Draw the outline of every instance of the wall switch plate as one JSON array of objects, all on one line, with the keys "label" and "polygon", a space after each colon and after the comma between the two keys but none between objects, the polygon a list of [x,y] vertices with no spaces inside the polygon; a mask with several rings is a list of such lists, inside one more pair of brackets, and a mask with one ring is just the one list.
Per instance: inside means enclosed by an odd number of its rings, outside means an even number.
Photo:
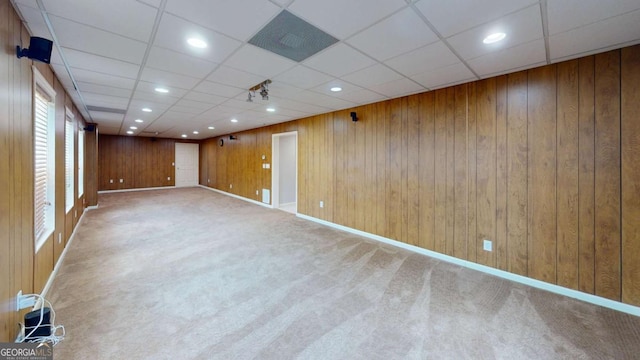
[{"label": "wall switch plate", "polygon": [[123,179],[120,179],[120,183],[123,183]]},{"label": "wall switch plate", "polygon": [[112,185],[113,183],[113,179],[110,179],[109,181]]},{"label": "wall switch plate", "polygon": [[323,208],[324,207],[324,203],[325,202],[321,201],[319,203],[320,208]]},{"label": "wall switch plate", "polygon": [[167,180],[170,181],[171,179],[171,177],[167,177]]},{"label": "wall switch plate", "polygon": [[268,162],[266,165],[265,163],[265,168],[268,169],[270,169],[270,165]]},{"label": "wall switch plate", "polygon": [[58,240],[59,245],[62,241],[62,233],[59,233]]},{"label": "wall switch plate", "polygon": [[256,195],[259,195],[259,190],[256,190]]},{"label": "wall switch plate", "polygon": [[492,241],[490,240],[485,239],[483,242],[483,250],[491,252],[492,250]]},{"label": "wall switch plate", "polygon": [[229,186],[231,190],[233,187],[233,185],[231,184]]}]

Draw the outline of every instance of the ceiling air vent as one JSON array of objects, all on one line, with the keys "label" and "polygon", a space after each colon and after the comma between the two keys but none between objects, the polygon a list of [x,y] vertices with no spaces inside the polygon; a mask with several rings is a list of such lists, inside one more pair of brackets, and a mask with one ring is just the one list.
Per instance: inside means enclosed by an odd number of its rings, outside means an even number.
[{"label": "ceiling air vent", "polygon": [[301,61],[332,45],[338,41],[337,39],[301,19],[287,11],[285,9],[279,14],[252,38],[249,41],[249,43],[297,62]]},{"label": "ceiling air vent", "polygon": [[88,111],[103,112],[108,113],[125,114],[127,110],[121,109],[109,108],[105,107],[93,106],[90,105],[86,107]]}]

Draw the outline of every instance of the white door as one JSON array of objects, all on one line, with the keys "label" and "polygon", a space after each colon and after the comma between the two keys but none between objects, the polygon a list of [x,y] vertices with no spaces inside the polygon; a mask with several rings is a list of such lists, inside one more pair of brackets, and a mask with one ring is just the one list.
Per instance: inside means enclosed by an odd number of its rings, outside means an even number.
[{"label": "white door", "polygon": [[199,163],[199,144],[181,143],[175,143],[175,187],[181,187],[196,186],[198,185]]},{"label": "white door", "polygon": [[272,134],[272,207],[293,213],[297,213],[297,132],[287,132],[289,133],[276,134]]}]

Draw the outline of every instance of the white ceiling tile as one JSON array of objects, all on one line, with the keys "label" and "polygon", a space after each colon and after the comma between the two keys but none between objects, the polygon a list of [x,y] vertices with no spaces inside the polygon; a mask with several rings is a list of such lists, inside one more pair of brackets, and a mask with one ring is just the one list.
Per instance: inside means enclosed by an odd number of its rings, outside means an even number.
[{"label": "white ceiling tile", "polygon": [[112,113],[108,112],[94,111],[90,111],[92,118],[100,124],[105,124],[108,126],[120,126],[123,120],[124,116],[123,114]]},{"label": "white ceiling tile", "polygon": [[204,93],[194,91],[190,91],[189,93],[184,96],[184,99],[189,100],[209,103],[212,104],[220,104],[227,100],[228,98],[220,96]]},{"label": "white ceiling tile", "polygon": [[460,61],[457,56],[452,53],[449,49],[442,41],[425,46],[409,53],[404,54],[386,61],[385,64],[403,74],[409,76],[422,73],[431,70],[454,64]]},{"label": "white ceiling tile", "polygon": [[234,69],[227,66],[219,66],[207,79],[207,80],[239,88],[248,89],[264,81],[263,77],[243,71]]},{"label": "white ceiling tile", "polygon": [[294,100],[294,101],[298,101],[335,110],[342,109],[357,105],[352,102],[329,96],[306,90],[299,92],[290,98]]},{"label": "white ceiling tile", "polygon": [[150,68],[146,67],[143,71],[141,79],[153,83],[158,84],[185,89],[190,89],[196,85],[200,80],[197,78],[187,76]]},{"label": "white ceiling tile", "polygon": [[625,45],[630,45],[634,43],[640,43],[640,10],[636,11],[605,20],[552,36],[549,39],[550,56],[553,61],[557,61],[576,57],[607,50]]},{"label": "white ceiling tile", "polygon": [[235,97],[242,93],[243,93],[247,90],[221,84],[208,81],[204,81],[197,86],[192,90],[199,92],[216,95],[229,98]]},{"label": "white ceiling tile", "polygon": [[243,97],[239,97],[241,98],[230,99],[223,103],[223,106],[231,108],[238,109],[246,110],[255,109],[260,107],[267,106],[271,103],[267,102],[269,101],[255,100],[252,102],[247,102]]},{"label": "white ceiling tile", "polygon": [[249,44],[246,44],[238,51],[231,56],[224,64],[225,65],[236,69],[245,71],[262,76],[266,79],[272,77],[289,69],[295,66],[296,63],[288,59],[265,50]]},{"label": "white ceiling tile", "polygon": [[[543,37],[541,17],[538,6],[532,6],[525,9],[504,17],[499,20],[486,24],[474,29],[459,34],[447,39],[448,42],[463,59],[471,59],[491,52],[498,51],[521,44],[529,42]],[[506,38],[502,41],[488,45],[483,43],[483,39],[488,35],[499,31],[506,33]]]},{"label": "white ceiling tile", "polygon": [[136,0],[136,1],[147,4],[156,8],[159,8],[161,4],[162,1],[160,0]]},{"label": "white ceiling tile", "polygon": [[215,106],[211,103],[202,102],[184,99],[181,100],[177,102],[176,102],[174,106],[178,106],[187,107],[199,110],[200,110],[201,113],[203,110],[207,110]]},{"label": "white ceiling tile", "polygon": [[372,86],[371,89],[378,93],[383,94],[391,98],[398,97],[419,92],[427,91],[426,89],[420,85],[411,80],[406,78],[396,80],[392,81],[383,84]]},{"label": "white ceiling tile", "polygon": [[119,127],[101,126],[100,125],[99,130],[100,134],[107,135],[118,135],[119,133],[120,128]]},{"label": "white ceiling tile", "polygon": [[369,28],[347,40],[348,43],[377,59],[382,61],[418,48],[427,44],[437,41],[438,37],[433,33],[422,19],[410,8],[406,8],[381,22]]},{"label": "white ceiling tile", "polygon": [[346,93],[342,98],[345,100],[353,102],[359,104],[366,104],[384,100],[388,98],[388,97],[366,89],[361,89],[352,92]]},{"label": "white ceiling tile", "polygon": [[129,98],[118,97],[114,96],[104,95],[92,93],[84,93],[83,96],[87,106],[94,106],[105,107],[124,110],[126,109],[129,101]]},{"label": "white ceiling tile", "polygon": [[415,75],[410,78],[429,89],[439,88],[447,84],[456,82],[476,79],[475,75],[461,62],[436,69],[431,70],[424,73]]},{"label": "white ceiling tile", "polygon": [[280,11],[279,7],[267,1],[261,0],[220,0],[216,1],[204,0],[168,0],[165,10],[193,22],[220,32],[239,40],[243,41],[247,40]]},{"label": "white ceiling tile", "polygon": [[70,69],[74,75],[75,80],[78,82],[83,82],[119,88],[128,89],[133,89],[135,84],[135,80],[128,78],[121,77],[113,75],[104,74],[82,69],[72,68]]},{"label": "white ceiling tile", "polygon": [[303,89],[309,89],[332,79],[332,77],[323,73],[316,71],[300,65],[299,65],[279,75],[272,80],[276,82],[282,82]]},{"label": "white ceiling tile", "polygon": [[129,98],[132,93],[132,89],[125,89],[107,86],[91,83],[82,82],[78,82],[78,86],[80,90],[84,93],[93,93],[97,94]]},{"label": "white ceiling tile", "polygon": [[[202,58],[219,64],[238,48],[241,44],[241,42],[228,37],[170,14],[165,13],[162,17],[155,39],[154,45]],[[188,45],[186,41],[191,37],[196,37],[206,41],[208,45],[206,49],[197,49]]]},{"label": "white ceiling tile", "polygon": [[206,110],[201,109],[193,108],[195,107],[185,106],[175,105],[170,108],[171,111],[176,112],[194,115],[198,115],[204,112]]},{"label": "white ceiling tile", "polygon": [[197,78],[202,78],[208,75],[218,64],[207,60],[171,50],[154,46],[151,51],[146,66],[160,70],[161,70]]},{"label": "white ceiling tile", "polygon": [[43,3],[48,13],[57,16],[96,28],[137,40],[146,42],[149,40],[157,12],[155,8],[149,6],[141,3],[129,0],[111,0],[107,1],[97,0],[85,0],[81,1],[73,0],[57,0],[53,1],[44,1]]},{"label": "white ceiling tile", "polygon": [[126,62],[102,56],[79,51],[72,49],[63,47],[62,51],[68,63],[71,67],[113,75],[133,79],[137,78],[140,67],[139,65]]},{"label": "white ceiling tile", "polygon": [[295,14],[328,33],[342,40],[387,16],[407,5],[403,0],[393,0],[377,1],[374,6],[369,0],[353,0],[349,1],[339,0],[326,0],[322,1],[312,0],[297,0],[288,8]]},{"label": "white ceiling tile", "polygon": [[[127,116],[131,116],[145,120],[155,118],[159,116],[167,110],[171,105],[169,104],[159,103],[148,100],[139,99],[133,98],[127,110]],[[142,108],[148,108],[152,109],[152,112],[146,112],[142,111]]]},{"label": "white ceiling tile", "polygon": [[85,25],[74,22],[54,16],[50,16],[51,22],[55,30],[60,46],[81,51],[132,63],[140,64],[143,58],[146,47],[145,43],[118,35]]},{"label": "white ceiling tile", "polygon": [[344,80],[363,87],[368,88],[374,85],[378,85],[403,78],[403,76],[385,66],[380,64],[377,64],[343,77],[341,78]]},{"label": "white ceiling tile", "polygon": [[342,43],[338,44],[320,53],[315,55],[304,61],[305,65],[336,77],[340,77],[375,64],[376,61],[364,55],[358,51]]},{"label": "white ceiling tile", "polygon": [[[613,1],[593,0],[547,0],[547,10],[549,34],[552,35],[589,24],[632,11],[640,9],[640,1],[636,0],[617,0]],[[566,15],[571,13],[571,17]]]},{"label": "white ceiling tile", "polygon": [[306,113],[309,114],[316,114],[325,113],[331,111],[331,109],[326,107],[318,106],[314,104],[308,104],[301,102],[295,101],[288,98],[286,99],[277,99],[271,103],[278,108],[282,107],[284,108]]},{"label": "white ceiling tile", "polygon": [[[347,82],[341,79],[331,79],[331,80],[323,84],[317,86],[311,89],[310,90],[327,95],[342,98],[347,94],[358,91],[363,90],[363,88]],[[339,87],[343,90],[336,92],[330,90],[334,87]]]},{"label": "white ceiling tile", "polygon": [[[184,96],[188,91],[180,88],[168,86],[167,84],[156,82],[139,81],[136,88],[136,92],[145,92],[153,95],[158,98],[168,97],[173,98],[180,98]],[[164,94],[156,92],[154,89],[158,87],[161,86],[169,90],[169,93]]]},{"label": "white ceiling tile", "polygon": [[522,68],[535,64],[546,61],[545,48],[544,40],[540,39],[532,42],[489,54],[473,59],[468,62],[469,66],[479,75],[483,77]]},{"label": "white ceiling tile", "polygon": [[496,19],[507,14],[538,2],[537,0],[494,0],[488,1],[466,0],[457,0],[437,1],[423,0],[417,2],[415,5],[443,37],[448,37],[476,26]]},{"label": "white ceiling tile", "polygon": [[168,105],[172,105],[180,99],[172,96],[167,96],[167,94],[161,94],[148,92],[140,90],[137,90],[134,95],[132,99],[139,101],[144,101],[159,104]]}]

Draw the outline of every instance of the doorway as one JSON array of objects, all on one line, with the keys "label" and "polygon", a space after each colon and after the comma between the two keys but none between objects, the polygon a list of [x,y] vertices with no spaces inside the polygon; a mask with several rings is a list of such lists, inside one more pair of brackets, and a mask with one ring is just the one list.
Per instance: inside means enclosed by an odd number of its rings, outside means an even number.
[{"label": "doorway", "polygon": [[198,186],[199,161],[199,144],[185,143],[175,143],[175,187],[181,187]]},{"label": "doorway", "polygon": [[272,135],[272,207],[295,214],[297,213],[297,132],[298,131],[290,132]]}]

